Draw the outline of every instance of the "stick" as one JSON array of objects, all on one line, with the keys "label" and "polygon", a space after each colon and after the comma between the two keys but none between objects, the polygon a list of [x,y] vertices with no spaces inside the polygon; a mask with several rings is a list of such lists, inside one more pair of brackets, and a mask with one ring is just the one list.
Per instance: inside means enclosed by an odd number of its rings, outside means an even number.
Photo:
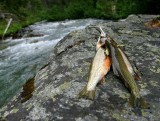
[{"label": "stick", "polygon": [[101,32],[101,36],[106,37],[106,35],[102,29],[100,25],[99,28]]},{"label": "stick", "polygon": [[9,20],[6,28],[3,34],[2,39],[3,40],[6,33],[12,21],[12,18],[9,19],[11,20]]}]

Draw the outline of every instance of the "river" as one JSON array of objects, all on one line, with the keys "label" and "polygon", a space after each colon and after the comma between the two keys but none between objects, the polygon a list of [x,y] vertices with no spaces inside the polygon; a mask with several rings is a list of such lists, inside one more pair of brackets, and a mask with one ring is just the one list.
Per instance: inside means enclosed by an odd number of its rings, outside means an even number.
[{"label": "river", "polygon": [[[20,38],[16,39],[7,39],[3,41],[0,41],[0,107],[1,107],[6,103],[15,95],[21,92],[22,91],[22,87],[26,82],[28,79],[33,78],[36,74],[43,66],[47,64],[49,60],[49,56],[53,50],[54,46],[66,35],[72,31],[82,29],[86,27],[87,25],[94,24],[99,22],[103,22],[102,20],[86,19],[82,19],[80,20],[69,20],[58,22],[44,22],[46,21],[35,23],[34,25],[30,25],[30,26],[26,28],[29,28],[30,32],[24,32],[24,36]],[[40,35],[39,36],[35,36],[29,37],[28,34],[36,35]]]}]

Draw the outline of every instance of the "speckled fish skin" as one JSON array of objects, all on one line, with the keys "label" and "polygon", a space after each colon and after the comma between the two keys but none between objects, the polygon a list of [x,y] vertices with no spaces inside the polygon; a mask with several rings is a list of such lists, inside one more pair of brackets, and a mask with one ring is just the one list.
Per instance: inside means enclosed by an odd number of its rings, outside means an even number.
[{"label": "speckled fish skin", "polygon": [[129,72],[134,76],[137,74],[135,73],[133,68],[127,57],[120,47],[119,47],[117,42],[116,42],[111,38],[107,38],[109,39],[105,39],[107,40],[111,43],[110,47],[111,51],[111,54],[113,59],[115,63],[112,65],[114,73],[114,74],[118,76],[118,72],[116,70],[118,69],[115,69],[119,66],[118,65],[117,66],[118,62],[115,57],[115,52],[116,54],[115,49],[115,48],[119,48],[119,52],[120,52],[126,65]]},{"label": "speckled fish skin", "polygon": [[[124,53],[122,51],[119,47],[114,47],[115,50],[114,53],[115,51],[114,56],[116,57],[118,64],[116,66],[115,66],[118,71],[118,75],[126,82],[124,83],[128,83],[125,85],[131,89],[131,93],[137,98],[140,98],[139,90],[136,83],[135,82],[135,81],[130,69],[132,68],[128,67],[128,65],[125,60],[126,59],[126,55],[124,58]],[[113,64],[114,66],[114,61]],[[118,65],[118,68],[117,66]]]},{"label": "speckled fish skin", "polygon": [[131,65],[128,59],[125,54],[116,42],[111,38],[108,39],[110,45],[112,61],[112,65],[114,74],[119,77],[123,80],[126,87],[130,89],[132,95],[131,96],[130,102],[131,102],[133,107],[149,108],[148,107],[149,105],[141,98],[139,90],[134,77],[135,73],[132,66]]},{"label": "speckled fish skin", "polygon": [[104,50],[103,48],[99,48],[97,51],[97,52],[93,60],[93,62],[91,68],[90,74],[89,76],[89,80],[87,86],[87,91],[95,90],[95,88],[97,84],[101,79],[102,81],[102,79],[107,73],[110,69],[110,62],[111,64],[110,60],[111,61],[109,56],[107,56],[104,54]]},{"label": "speckled fish skin", "polygon": [[[110,37],[105,35],[105,33],[103,39],[107,40],[106,41],[105,43],[109,46],[111,53],[112,63],[112,67],[114,74],[122,79],[126,87],[130,89],[131,93],[132,94],[130,99],[130,103],[132,103],[132,106],[135,107],[148,108],[149,106],[149,104],[147,103],[141,98],[139,90],[137,85],[135,81],[135,77],[136,73],[135,73],[133,68],[130,63],[127,57],[123,51],[122,52],[121,46],[122,45],[120,45]],[[100,26],[101,33],[104,33],[101,27]]]},{"label": "speckled fish skin", "polygon": [[92,62],[91,68],[90,71],[87,85],[85,86],[83,90],[79,93],[79,97],[81,98],[81,97],[93,100],[95,96],[95,90],[96,86],[98,83],[99,82],[104,79],[105,76],[110,69],[111,63],[111,59],[109,55],[108,56],[109,52],[105,52],[106,50],[108,51],[108,49],[106,48],[101,47],[106,44],[99,42],[101,41],[99,38],[96,46],[96,49],[97,51],[95,56]]}]

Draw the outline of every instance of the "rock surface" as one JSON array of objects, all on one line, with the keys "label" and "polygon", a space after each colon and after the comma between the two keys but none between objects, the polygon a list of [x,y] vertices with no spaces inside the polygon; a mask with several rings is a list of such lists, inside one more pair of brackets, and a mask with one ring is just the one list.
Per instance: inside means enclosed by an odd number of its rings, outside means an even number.
[{"label": "rock surface", "polygon": [[160,49],[160,29],[158,28],[151,29],[144,26],[145,22],[155,17],[150,15],[138,15],[140,16],[130,15],[127,19],[114,22],[102,23],[101,25],[105,32],[115,39],[117,42],[125,44],[125,51],[131,61],[134,61],[143,75],[142,77],[142,81],[137,81],[142,97],[146,99],[146,101],[150,103],[151,107],[150,109],[141,109],[133,108],[128,105],[128,99],[130,94],[121,81],[114,76],[112,70],[110,72],[106,77],[106,83],[102,85],[97,85],[96,97],[94,101],[82,99],[78,99],[78,94],[86,84],[90,64],[95,54],[95,46],[99,33],[94,29],[87,28],[83,30],[72,32],[60,41],[55,48],[53,53],[50,59],[50,63],[37,74],[34,81],[34,87],[35,89],[31,98],[25,102],[21,103],[21,99],[20,95],[15,96],[7,105],[0,109],[0,120],[15,121],[63,121],[136,121],[160,121]]}]

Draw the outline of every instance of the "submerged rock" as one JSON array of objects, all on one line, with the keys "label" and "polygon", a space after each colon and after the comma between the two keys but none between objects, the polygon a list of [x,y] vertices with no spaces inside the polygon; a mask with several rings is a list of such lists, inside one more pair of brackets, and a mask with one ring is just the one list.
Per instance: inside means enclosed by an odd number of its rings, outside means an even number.
[{"label": "submerged rock", "polygon": [[142,15],[136,16],[131,14],[127,19],[116,22],[101,23],[103,30],[117,41],[117,42],[125,44],[125,51],[131,61],[134,61],[143,75],[142,77],[142,81],[137,81],[142,97],[151,105],[150,109],[141,109],[133,108],[128,105],[128,101],[130,94],[121,81],[115,77],[111,71],[106,77],[106,84],[97,86],[96,97],[94,101],[78,98],[78,94],[87,82],[89,67],[95,54],[95,47],[98,36],[99,33],[93,28],[91,30],[88,26],[86,29],[72,32],[61,40],[54,49],[54,51],[50,58],[50,63],[35,76],[33,97],[21,104],[20,95],[15,96],[7,105],[0,109],[0,119],[10,121],[35,121],[60,121],[58,120],[66,121],[112,121],[116,120],[123,121],[159,121],[160,119],[160,71],[160,44],[160,35],[160,29],[157,28],[153,29],[145,27],[144,23],[156,16]]}]

